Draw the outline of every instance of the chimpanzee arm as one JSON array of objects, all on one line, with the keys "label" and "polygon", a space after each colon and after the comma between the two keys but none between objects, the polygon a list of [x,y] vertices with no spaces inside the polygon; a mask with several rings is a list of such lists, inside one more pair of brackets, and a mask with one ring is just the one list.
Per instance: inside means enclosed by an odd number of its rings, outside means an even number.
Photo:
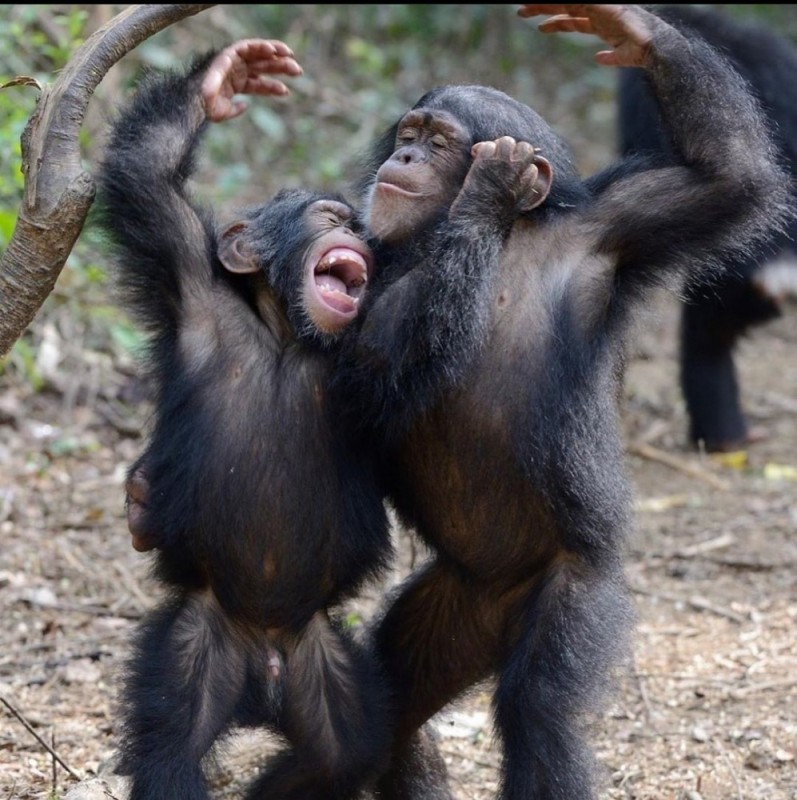
[{"label": "chimpanzee arm", "polygon": [[606,65],[642,67],[651,83],[679,166],[668,168],[640,169],[638,160],[616,168],[592,181],[599,196],[591,219],[598,241],[598,249],[616,260],[615,298],[621,299],[663,279],[668,273],[705,261],[708,249],[716,255],[744,249],[782,224],[788,201],[788,178],[777,162],[774,144],[761,111],[742,78],[719,53],[698,37],[688,38],[659,17],[637,6],[575,5],[538,5],[521,7],[522,17],[545,13],[572,15],[550,19],[539,26],[543,30],[594,32],[615,48],[597,55],[598,62]]},{"label": "chimpanzee arm", "polygon": [[149,76],[140,82],[135,96],[114,125],[98,179],[98,203],[104,229],[110,233],[119,252],[119,283],[126,300],[141,322],[153,331],[176,330],[178,322],[181,271],[192,263],[206,267],[211,261],[211,226],[204,224],[199,211],[185,195],[185,182],[194,172],[196,151],[207,120],[200,91],[203,74],[213,56],[209,55],[195,62],[187,74],[174,73]]},{"label": "chimpanzee arm", "polygon": [[[345,339],[336,379],[349,396],[362,398],[362,406],[355,410],[358,424],[377,427],[388,436],[400,433],[409,421],[436,398],[440,390],[455,383],[483,341],[493,298],[491,287],[506,238],[520,212],[544,200],[551,176],[547,162],[534,154],[533,146],[504,136],[494,142],[483,142],[473,146],[474,160],[447,218],[429,235],[419,237],[427,246],[412,248],[401,255],[400,277],[382,290],[372,286],[374,301],[364,309],[364,322],[358,331]],[[398,265],[387,265],[388,271]]]},{"label": "chimpanzee arm", "polygon": [[157,333],[177,330],[179,303],[189,281],[208,280],[211,274],[213,230],[211,215],[192,202],[185,185],[194,172],[197,149],[208,120],[219,121],[239,115],[246,105],[232,100],[234,93],[283,95],[288,91],[281,81],[267,77],[264,73],[300,74],[301,69],[285,44],[270,40],[243,40],[217,53],[198,58],[187,71],[148,76],[140,84],[135,97],[115,123],[98,177],[98,207],[104,229],[109,232],[120,252],[120,287],[143,324]]}]

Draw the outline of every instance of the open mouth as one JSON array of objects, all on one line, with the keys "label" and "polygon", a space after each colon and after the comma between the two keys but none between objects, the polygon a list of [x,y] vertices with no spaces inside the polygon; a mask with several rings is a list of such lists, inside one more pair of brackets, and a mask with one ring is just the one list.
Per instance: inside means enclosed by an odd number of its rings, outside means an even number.
[{"label": "open mouth", "polygon": [[365,292],[368,279],[368,264],[363,254],[352,248],[345,246],[336,246],[324,253],[314,268],[314,283],[322,302],[332,310],[345,315],[356,314],[358,305]]}]

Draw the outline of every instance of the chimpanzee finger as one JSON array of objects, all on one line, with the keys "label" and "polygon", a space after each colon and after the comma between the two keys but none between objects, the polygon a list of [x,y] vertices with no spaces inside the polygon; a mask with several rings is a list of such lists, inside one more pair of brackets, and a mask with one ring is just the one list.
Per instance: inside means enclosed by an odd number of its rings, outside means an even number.
[{"label": "chimpanzee finger", "polygon": [[565,32],[594,33],[594,28],[591,20],[584,17],[574,17],[565,14],[552,17],[538,24],[538,28],[542,33]]}]

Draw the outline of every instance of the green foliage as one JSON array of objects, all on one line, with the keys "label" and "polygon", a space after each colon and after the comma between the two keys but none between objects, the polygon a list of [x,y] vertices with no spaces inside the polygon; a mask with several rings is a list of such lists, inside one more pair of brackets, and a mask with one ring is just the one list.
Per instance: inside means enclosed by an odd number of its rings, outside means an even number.
[{"label": "green foliage", "polygon": [[[65,65],[74,50],[82,41],[87,12],[79,7],[72,6],[67,10],[48,12],[48,26],[41,25],[44,6],[18,6],[5,6],[8,11],[0,13],[0,64],[4,65],[0,77],[0,85],[18,76],[33,77],[41,83],[48,83],[53,73]],[[21,169],[20,137],[28,120],[35,108],[39,93],[34,85],[8,87],[0,91],[0,209],[5,209],[4,214],[18,207],[23,184]],[[10,235],[7,219],[3,216],[0,220],[0,244],[5,245]],[[51,31],[59,31],[63,34],[55,39]]]},{"label": "green foliage", "polygon": [[23,182],[21,162],[20,137],[29,117],[35,107],[34,86],[19,86],[0,90],[0,117],[3,121],[0,131],[0,232],[1,242],[4,246],[13,230],[16,214],[9,209],[16,209],[22,192]]},{"label": "green foliage", "polygon": [[[0,243],[4,244],[8,242],[13,232],[14,227],[16,223],[17,214],[17,210],[6,210],[0,209]],[[0,180],[0,188],[3,185],[2,180]],[[15,200],[18,194],[15,191]]]},{"label": "green foliage", "polygon": [[23,377],[28,385],[35,391],[41,391],[44,387],[44,381],[37,368],[35,350],[26,338],[21,338],[15,343],[7,357],[0,362],[0,376],[10,371]]},{"label": "green foliage", "polygon": [[112,339],[120,349],[130,354],[133,358],[138,359],[142,357],[145,349],[146,341],[145,337],[141,331],[130,322],[126,320],[119,321],[116,313],[117,320],[109,323],[109,331]]},{"label": "green foliage", "polygon": [[797,7],[793,4],[763,4],[759,5],[747,4],[705,4],[709,7],[718,8],[741,21],[752,21],[772,28],[787,37],[797,41]]},{"label": "green foliage", "polygon": [[[89,32],[86,28],[89,17],[88,6],[18,6],[0,8],[0,84],[19,76],[33,77],[42,85],[51,84]],[[104,266],[97,238],[88,225],[80,240],[69,257],[53,293],[48,299],[33,326],[15,345],[0,366],[0,374],[14,374],[36,392],[47,386],[37,366],[39,339],[38,326],[64,309],[77,320],[85,319],[85,327],[98,329],[100,342],[108,339],[111,322],[118,324],[120,316],[116,308],[105,320],[99,311],[108,300],[107,271]],[[22,196],[23,182],[20,139],[27,123],[35,110],[40,90],[30,84],[0,89],[0,247],[5,248],[14,230]],[[91,136],[84,127],[80,141],[84,152],[92,152]]]}]

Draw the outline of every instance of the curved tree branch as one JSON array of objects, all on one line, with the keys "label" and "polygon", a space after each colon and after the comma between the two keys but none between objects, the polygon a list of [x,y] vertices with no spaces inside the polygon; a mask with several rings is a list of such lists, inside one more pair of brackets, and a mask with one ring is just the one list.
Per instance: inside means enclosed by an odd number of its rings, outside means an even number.
[{"label": "curved tree branch", "polygon": [[81,166],[79,132],[92,94],[109,69],[127,53],[151,36],[174,23],[211,7],[216,4],[146,4],[130,6],[89,37],[76,52],[54,83],[44,89],[22,136],[22,165],[25,181],[22,203],[14,233],[0,261],[0,359],[4,356],[29,324],[53,288],[63,266],[82,229],[95,194],[94,179]]}]

